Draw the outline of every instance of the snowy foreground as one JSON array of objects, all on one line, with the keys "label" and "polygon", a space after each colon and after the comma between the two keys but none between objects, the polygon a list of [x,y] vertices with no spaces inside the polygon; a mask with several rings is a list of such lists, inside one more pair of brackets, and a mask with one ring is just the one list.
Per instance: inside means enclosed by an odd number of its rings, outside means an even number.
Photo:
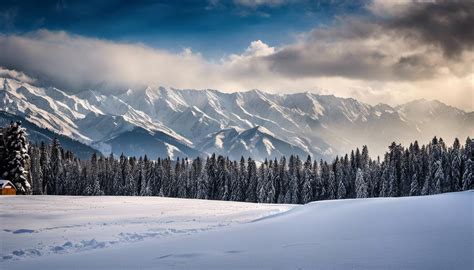
[{"label": "snowy foreground", "polygon": [[0,228],[0,269],[473,269],[473,227],[474,217],[473,211],[474,191],[421,197],[391,198],[327,201],[317,202],[302,206],[274,205],[144,197],[86,197],[32,196],[1,197]]}]

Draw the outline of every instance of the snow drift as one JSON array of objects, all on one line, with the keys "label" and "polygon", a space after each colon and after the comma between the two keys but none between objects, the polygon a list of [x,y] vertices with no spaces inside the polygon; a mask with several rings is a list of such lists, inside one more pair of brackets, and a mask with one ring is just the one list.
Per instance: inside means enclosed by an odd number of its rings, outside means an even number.
[{"label": "snow drift", "polygon": [[[239,203],[157,198],[95,197],[31,197],[1,198],[4,208],[0,236],[3,259],[0,263],[1,269],[66,269],[73,266],[82,269],[298,269],[473,269],[473,191],[462,192],[420,197],[386,198],[322,201],[294,207]],[[121,232],[116,239],[122,239],[122,244],[100,240],[97,228],[113,225],[114,230],[105,230],[109,236]],[[27,249],[29,235],[40,240],[37,247],[51,246],[48,254],[39,253]],[[47,227],[58,227],[56,234],[62,234],[64,238],[58,237],[62,245],[58,245],[47,236]],[[213,230],[185,230],[212,221],[221,221]],[[150,236],[156,226],[170,233]],[[253,221],[238,225],[230,220],[248,221],[253,216]],[[134,204],[138,213],[130,214],[130,203]],[[174,210],[162,216],[172,204]],[[65,202],[58,205],[57,198]],[[84,216],[75,215],[81,212]]]}]

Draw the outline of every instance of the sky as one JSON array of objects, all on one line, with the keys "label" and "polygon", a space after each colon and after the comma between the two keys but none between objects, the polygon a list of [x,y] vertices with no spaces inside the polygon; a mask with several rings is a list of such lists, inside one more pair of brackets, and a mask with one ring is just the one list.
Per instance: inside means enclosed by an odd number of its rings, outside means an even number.
[{"label": "sky", "polygon": [[135,1],[104,0],[100,1],[19,1],[3,0],[0,9],[0,75],[20,76],[38,84],[54,85],[72,93],[90,89],[111,93],[132,89],[142,89],[148,85],[181,88],[205,89],[210,88],[228,92],[256,89],[274,93],[289,93],[306,91],[355,98],[371,104],[384,103],[394,105],[421,98],[438,100],[469,111],[474,110],[474,73],[473,69],[474,51],[474,3],[470,1],[384,1],[380,0],[352,1],[271,0]]}]

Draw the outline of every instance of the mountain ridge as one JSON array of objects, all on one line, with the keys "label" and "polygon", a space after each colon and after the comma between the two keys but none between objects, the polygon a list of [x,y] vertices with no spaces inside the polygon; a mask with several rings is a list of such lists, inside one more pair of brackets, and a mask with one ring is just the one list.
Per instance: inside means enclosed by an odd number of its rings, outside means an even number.
[{"label": "mountain ridge", "polygon": [[[26,118],[39,126],[47,128],[97,148],[105,154],[113,148],[110,144],[116,138],[140,128],[151,134],[159,133],[176,139],[171,145],[177,149],[176,153],[208,154],[213,151],[225,155],[253,155],[260,158],[294,154],[309,154],[319,158],[330,158],[366,144],[375,154],[382,153],[391,142],[409,143],[414,140],[427,140],[436,135],[449,139],[473,135],[474,112],[466,112],[438,101],[416,100],[393,107],[386,104],[369,105],[352,98],[342,98],[331,95],[322,95],[306,92],[287,94],[273,94],[254,89],[243,92],[226,93],[211,89],[202,90],[149,87],[137,90],[128,90],[118,95],[104,95],[90,89],[74,95],[53,87],[40,87],[11,78],[0,78],[3,82],[0,98],[0,109]],[[213,134],[218,134],[233,127],[236,131],[233,143],[226,141],[221,148],[211,144]],[[254,137],[237,136],[256,127],[263,127],[265,131],[257,130],[259,143],[250,142]],[[167,149],[154,150],[143,148],[151,157]]]}]

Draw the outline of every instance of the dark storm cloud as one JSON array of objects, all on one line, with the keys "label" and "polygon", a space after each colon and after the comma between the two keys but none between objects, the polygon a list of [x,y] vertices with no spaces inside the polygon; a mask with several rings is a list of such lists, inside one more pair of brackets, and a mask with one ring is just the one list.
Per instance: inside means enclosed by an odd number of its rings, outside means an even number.
[{"label": "dark storm cloud", "polygon": [[375,14],[368,17],[351,16],[340,17],[334,25],[330,26],[317,28],[304,37],[302,41],[282,48],[274,54],[264,57],[272,70],[280,74],[293,77],[334,76],[360,79],[379,80],[418,80],[437,76],[441,68],[447,69],[454,74],[463,76],[467,73],[472,72],[469,62],[472,55],[463,57],[463,52],[472,53],[474,41],[474,2],[457,2],[411,3],[406,4],[396,12],[381,15]]},{"label": "dark storm cloud", "polygon": [[418,41],[441,47],[447,57],[457,56],[465,50],[472,50],[474,43],[474,2],[469,0],[463,1],[438,1],[430,3],[415,3],[400,16],[396,16],[388,19],[385,23],[385,27],[397,31],[401,31],[406,35],[418,38]]}]

